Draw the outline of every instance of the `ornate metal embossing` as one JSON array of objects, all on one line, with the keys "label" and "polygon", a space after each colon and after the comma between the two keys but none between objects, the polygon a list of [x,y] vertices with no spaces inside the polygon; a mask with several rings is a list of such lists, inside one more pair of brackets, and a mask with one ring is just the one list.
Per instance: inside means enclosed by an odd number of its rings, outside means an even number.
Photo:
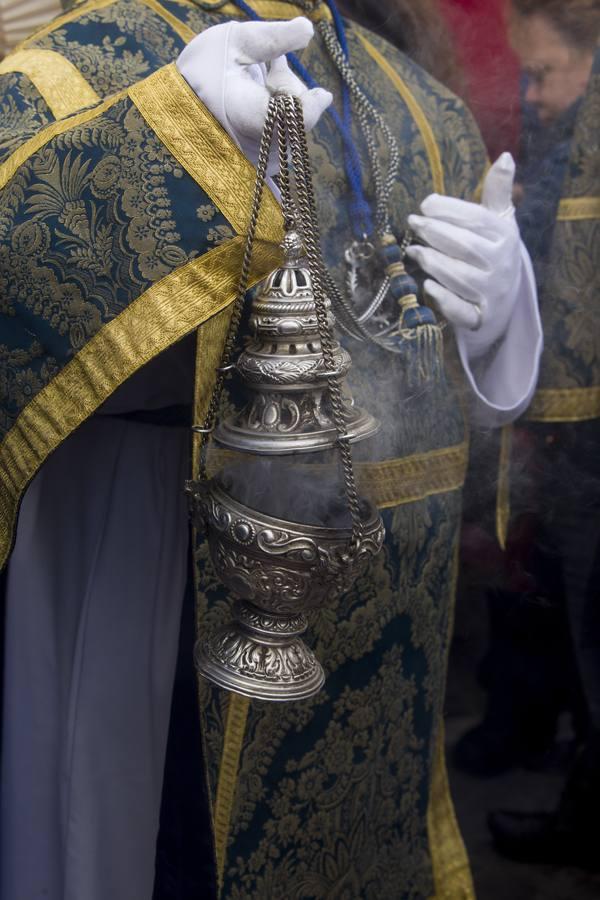
[{"label": "ornate metal embossing", "polygon": [[295,700],[311,696],[321,688],[324,678],[322,669],[311,650],[300,640],[290,640],[285,645],[263,644],[253,639],[242,631],[235,633],[228,629],[223,629],[210,640],[199,644],[196,651],[196,662],[200,669],[216,683],[231,690],[234,685],[236,692],[253,697],[258,695],[264,699],[285,701],[289,699],[290,687],[293,691]]},{"label": "ornate metal embossing", "polygon": [[[230,448],[259,453],[287,453],[312,451],[334,447],[338,436],[329,394],[329,379],[333,371],[340,378],[345,378],[351,366],[350,355],[337,341],[333,340],[331,359],[325,362],[310,270],[302,257],[302,245],[296,236],[286,243],[288,256],[283,266],[271,273],[253,304],[250,320],[251,339],[235,364],[249,391],[248,403],[233,419],[221,423],[216,432],[217,441]],[[351,442],[374,434],[379,426],[370,414],[354,406],[349,398],[345,396],[343,412]],[[334,324],[330,301],[325,300],[326,317],[330,327]]]},{"label": "ornate metal embossing", "polygon": [[197,524],[206,526],[211,557],[218,576],[237,598],[234,622],[198,645],[195,662],[202,672],[218,684],[246,695],[270,699],[299,699],[310,696],[321,687],[324,676],[321,666],[300,637],[307,627],[305,612],[333,601],[350,586],[369,559],[380,551],[383,541],[383,527],[377,511],[365,505],[363,537],[351,558],[348,553],[350,528],[329,528],[281,520],[245,506],[227,492],[217,478],[207,482],[192,482],[188,487]]},{"label": "ornate metal embossing", "polygon": [[[384,533],[379,513],[359,498],[349,444],[373,434],[379,425],[370,414],[356,407],[343,381],[351,361],[334,336],[330,294],[333,289],[318,244],[318,231],[301,106],[291,95],[276,95],[270,100],[258,157],[257,179],[237,294],[213,392],[202,424],[192,426],[200,436],[199,481],[188,486],[197,523],[206,526],[211,557],[218,576],[238,598],[234,621],[200,643],[196,652],[196,668],[214,683],[249,696],[278,700],[302,699],[316,693],[324,681],[323,669],[300,637],[306,626],[304,611],[334,601],[353,581],[366,561],[381,548]],[[235,364],[233,355],[251,270],[251,258],[269,152],[276,124],[279,144],[280,182],[287,232],[283,242],[285,262],[269,276],[258,298],[253,299],[250,320],[252,336]],[[334,469],[320,477],[318,466],[280,466],[272,460],[228,467],[221,475],[207,481],[207,441],[213,432],[216,441],[227,449],[274,456],[337,449],[343,475],[343,494],[331,479]],[[250,397],[244,409],[216,427],[225,376],[235,368],[242,376]],[[292,183],[297,194],[297,206],[291,198]],[[317,491],[307,490],[306,476]],[[295,221],[303,235],[292,229]]]}]

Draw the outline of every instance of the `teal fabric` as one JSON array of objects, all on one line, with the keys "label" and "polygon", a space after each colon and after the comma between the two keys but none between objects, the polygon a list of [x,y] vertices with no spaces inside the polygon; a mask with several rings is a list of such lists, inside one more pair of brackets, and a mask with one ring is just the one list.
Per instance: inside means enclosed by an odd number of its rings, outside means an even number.
[{"label": "teal fabric", "polygon": [[[312,700],[287,705],[252,702],[240,760],[222,894],[230,900],[331,898],[401,900],[433,897],[434,887],[427,821],[434,750],[441,718],[461,505],[460,489],[385,510],[386,548],[339,603],[314,614],[309,638],[329,676],[324,692]],[[22,165],[0,196],[0,285],[2,290],[3,428],[8,429],[23,408],[97,332],[154,282],[232,235],[229,223],[156,138],[127,98],[88,124],[70,129]],[[451,376],[410,389],[399,359],[348,341],[355,363],[352,380],[355,397],[382,418],[379,438],[358,452],[372,460],[396,459],[453,446],[466,438],[459,393]],[[32,45],[60,52],[77,67],[102,98],[122,89],[176,58],[183,42],[166,22],[138,0],[118,0],[34,41]],[[399,52],[369,36],[411,90],[433,131],[441,157],[446,193],[471,198],[484,171],[485,153],[474,123],[459,101]],[[434,188],[429,161],[417,124],[391,81],[365,51],[355,27],[349,26],[350,55],[363,87],[396,131],[403,156],[392,204],[394,231],[403,233],[407,217]],[[343,280],[343,249],[352,239],[339,135],[326,115],[309,138],[325,256],[336,279]],[[219,774],[228,696],[201,682],[201,711],[209,789],[214,801]],[[195,549],[200,629],[208,629],[229,618],[228,598],[216,579],[203,539]],[[318,36],[301,58],[315,78],[340,100],[340,80]],[[196,31],[224,19],[190,3],[165,0],[163,7]],[[23,78],[4,77],[0,102],[20,108]],[[365,146],[358,131],[355,136],[367,173]],[[367,180],[366,194],[373,199],[373,184]],[[27,119],[22,134],[32,133]]]}]

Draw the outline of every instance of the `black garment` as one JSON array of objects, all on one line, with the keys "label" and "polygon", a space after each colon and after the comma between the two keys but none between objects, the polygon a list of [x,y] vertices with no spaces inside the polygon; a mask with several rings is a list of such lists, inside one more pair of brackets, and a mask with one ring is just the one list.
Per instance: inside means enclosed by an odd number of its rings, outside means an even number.
[{"label": "black garment", "polygon": [[212,900],[217,897],[216,866],[205,777],[205,767],[199,721],[197,683],[193,660],[193,651],[196,632],[193,581],[191,566],[183,606],[179,647],[166,758],[159,833],[157,842],[155,886],[152,900]]},{"label": "black garment", "polygon": [[577,741],[585,741],[588,734],[600,728],[600,420],[585,422],[553,425],[526,423],[515,426],[512,468],[512,516],[507,550],[503,558],[506,571],[500,584],[487,592],[490,615],[490,645],[480,668],[480,680],[489,695],[483,722],[460,739],[453,752],[456,767],[474,774],[493,775],[517,765],[542,767],[554,741],[559,714],[570,711]]},{"label": "black garment", "polygon": [[561,566],[565,601],[573,645],[589,718],[590,731],[600,733],[600,419],[586,422],[555,425],[530,425],[526,426],[537,437],[540,481],[539,504],[550,546]]}]

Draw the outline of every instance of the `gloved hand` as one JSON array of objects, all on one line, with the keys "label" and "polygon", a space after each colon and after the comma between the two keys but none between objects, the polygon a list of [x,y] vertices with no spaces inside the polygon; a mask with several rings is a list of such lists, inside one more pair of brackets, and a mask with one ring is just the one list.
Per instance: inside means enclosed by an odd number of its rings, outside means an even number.
[{"label": "gloved hand", "polygon": [[432,193],[421,205],[423,216],[411,215],[408,220],[410,227],[428,246],[411,245],[406,252],[432,278],[425,281],[424,288],[436,302],[443,316],[462,333],[469,356],[481,355],[505,333],[516,302],[521,284],[524,248],[514,214],[512,195],[515,167],[512,155],[504,152],[489,170],[484,182],[481,205]]},{"label": "gloved hand", "polygon": [[[284,54],[305,48],[315,32],[310,21],[302,16],[289,21],[261,22],[229,22],[210,27],[193,39],[181,53],[176,63],[178,70],[194,91],[238,145],[246,157],[256,166],[259,146],[271,92],[282,89],[301,99],[307,131],[312,129],[324,111],[332,101],[332,95],[321,87],[310,90],[290,70]],[[268,175],[274,174],[277,168],[277,152],[272,154]]]}]

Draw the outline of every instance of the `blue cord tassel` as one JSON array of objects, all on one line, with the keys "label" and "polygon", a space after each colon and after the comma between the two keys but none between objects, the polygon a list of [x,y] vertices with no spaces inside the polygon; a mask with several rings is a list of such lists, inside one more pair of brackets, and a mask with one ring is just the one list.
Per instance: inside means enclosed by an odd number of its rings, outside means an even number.
[{"label": "blue cord tassel", "polygon": [[[390,291],[400,306],[398,329],[388,340],[394,344],[394,348],[405,356],[407,380],[410,385],[417,385],[431,379],[440,380],[443,376],[443,342],[442,333],[432,310],[418,303],[416,282],[406,273],[402,259],[402,254],[394,235],[383,236],[381,249],[386,265],[386,274],[390,276]],[[344,81],[342,87],[342,117],[334,107],[330,107],[327,112],[332,118],[342,138],[344,150],[344,168],[351,192],[350,216],[355,237],[359,241],[373,238],[375,232],[370,206],[363,193],[361,162],[352,134],[352,114],[350,90]],[[345,58],[349,60],[349,50],[343,20],[333,0],[324,0],[331,12],[337,36]],[[287,58],[293,71],[311,89],[320,86],[294,53],[288,53]],[[264,21],[244,0],[233,0],[236,6],[253,21]]]},{"label": "blue cord tassel", "polygon": [[413,278],[406,272],[401,251],[393,235],[386,235],[383,240],[382,253],[386,263],[386,274],[391,278],[389,291],[400,306],[398,328],[390,338],[396,350],[404,356],[407,382],[411,386],[416,386],[431,380],[441,381],[444,372],[443,359],[443,336],[432,309],[418,303],[418,287]]}]

